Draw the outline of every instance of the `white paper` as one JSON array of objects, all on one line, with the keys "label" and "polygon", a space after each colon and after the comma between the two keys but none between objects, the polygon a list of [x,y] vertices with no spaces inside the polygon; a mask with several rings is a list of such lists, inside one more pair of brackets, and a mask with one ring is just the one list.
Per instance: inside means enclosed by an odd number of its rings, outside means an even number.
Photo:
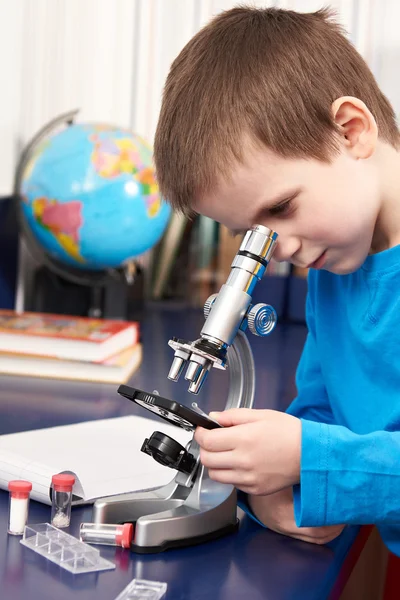
[{"label": "white paper", "polygon": [[0,436],[0,488],[7,490],[9,481],[16,479],[24,479],[32,482],[31,498],[50,505],[50,489],[52,475],[61,472],[70,472],[76,475],[77,479],[72,492],[86,501],[92,501],[100,497],[147,489],[167,484],[174,478],[176,471],[158,464],[152,457],[140,451],[144,439],[150,437],[154,431],[162,431],[185,446],[193,434],[164,422],[135,416],[127,416],[4,435]]}]

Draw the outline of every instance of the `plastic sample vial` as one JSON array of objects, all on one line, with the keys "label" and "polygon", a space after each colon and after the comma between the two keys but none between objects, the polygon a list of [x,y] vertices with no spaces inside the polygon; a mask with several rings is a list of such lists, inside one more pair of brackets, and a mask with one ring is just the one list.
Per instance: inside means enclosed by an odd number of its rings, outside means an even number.
[{"label": "plastic sample vial", "polygon": [[72,495],[72,491],[75,480],[75,476],[68,474],[57,474],[52,476],[52,489],[53,487],[52,498],[51,523],[54,527],[63,528],[70,526]]},{"label": "plastic sample vial", "polygon": [[15,480],[8,483],[9,495],[9,508],[8,529],[8,533],[14,535],[22,535],[28,518],[29,500],[30,492],[32,489],[32,483],[27,481],[19,480]]},{"label": "plastic sample vial", "polygon": [[120,546],[123,548],[129,548],[133,537],[133,523],[117,524],[106,524],[82,523],[80,526],[80,540],[87,543]]}]

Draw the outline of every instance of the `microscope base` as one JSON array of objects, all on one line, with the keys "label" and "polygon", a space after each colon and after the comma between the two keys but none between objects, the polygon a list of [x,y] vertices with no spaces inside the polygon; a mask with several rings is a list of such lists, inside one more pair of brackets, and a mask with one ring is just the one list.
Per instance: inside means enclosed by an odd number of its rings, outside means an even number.
[{"label": "microscope base", "polygon": [[177,508],[182,505],[188,496],[191,490],[179,485],[174,480],[168,484],[158,488],[137,492],[125,493],[96,500],[93,509],[93,523],[115,523],[136,522],[141,517],[169,509]]},{"label": "microscope base", "polygon": [[227,526],[212,532],[191,538],[187,538],[165,541],[162,545],[150,547],[151,546],[140,546],[132,543],[130,548],[132,552],[139,554],[151,554],[160,553],[171,549],[190,546],[205,543],[236,532],[239,527],[240,522],[237,518],[236,523],[227,525]]},{"label": "microscope base", "polygon": [[207,470],[201,466],[193,486],[187,487],[176,482],[176,479],[165,486],[152,490],[132,493],[96,500],[93,511],[93,523],[118,523],[131,522],[135,523],[135,532],[131,547],[132,551],[138,553],[156,553],[172,548],[198,544],[236,531],[238,527],[237,510],[237,497],[235,488],[230,485],[220,484],[210,479]]}]

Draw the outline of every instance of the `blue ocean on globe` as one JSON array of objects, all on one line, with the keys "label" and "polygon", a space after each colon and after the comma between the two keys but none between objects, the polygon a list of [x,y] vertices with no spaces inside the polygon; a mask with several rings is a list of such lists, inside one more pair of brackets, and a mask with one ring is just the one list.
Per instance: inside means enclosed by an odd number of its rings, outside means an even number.
[{"label": "blue ocean on globe", "polygon": [[73,124],[43,141],[36,147],[24,172],[21,190],[22,213],[28,227],[44,251],[53,258],[71,267],[90,270],[100,270],[119,267],[142,254],[156,244],[162,235],[168,223],[171,210],[168,204],[161,199],[154,173],[151,147],[140,136],[118,128],[106,125]]}]

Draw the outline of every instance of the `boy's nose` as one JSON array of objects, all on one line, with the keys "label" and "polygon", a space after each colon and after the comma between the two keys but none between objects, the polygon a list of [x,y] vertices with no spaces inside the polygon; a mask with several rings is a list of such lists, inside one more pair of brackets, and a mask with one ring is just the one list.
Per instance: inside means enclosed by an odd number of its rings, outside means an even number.
[{"label": "boy's nose", "polygon": [[275,259],[279,262],[290,262],[292,258],[301,247],[300,241],[295,238],[288,238],[282,239],[278,236],[277,245],[273,257]]}]

